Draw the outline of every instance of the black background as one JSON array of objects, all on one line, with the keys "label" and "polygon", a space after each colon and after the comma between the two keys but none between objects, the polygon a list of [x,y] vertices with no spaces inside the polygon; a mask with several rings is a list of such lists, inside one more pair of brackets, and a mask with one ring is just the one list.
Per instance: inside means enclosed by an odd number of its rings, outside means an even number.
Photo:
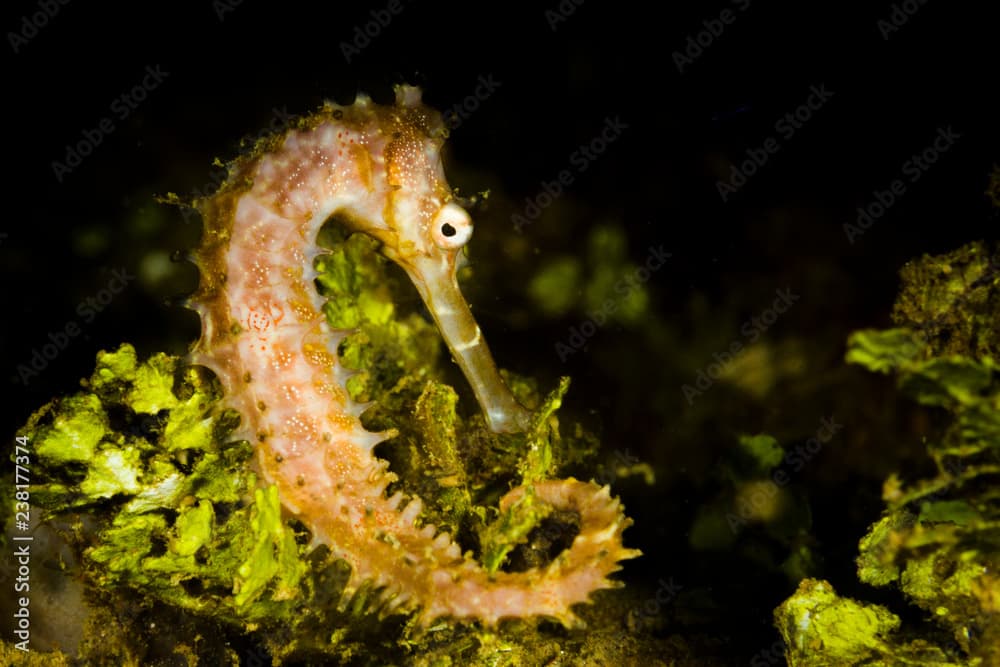
[{"label": "black background", "polygon": [[[108,284],[111,268],[139,271],[140,252],[160,243],[162,253],[186,252],[198,241],[198,226],[168,207],[168,227],[143,238],[133,222],[167,192],[186,194],[210,182],[212,158],[236,155],[239,139],[268,126],[276,108],[302,114],[329,98],[347,104],[362,90],[385,104],[397,82],[421,85],[427,103],[446,110],[473,93],[479,76],[491,76],[502,85],[453,133],[446,158],[464,191],[499,188],[502,201],[475,216],[486,240],[509,233],[509,216],[567,164],[570,153],[597,133],[608,116],[620,116],[629,129],[568,190],[578,213],[557,223],[573,226],[563,247],[550,248],[545,217],[523,233],[541,252],[581,253],[587,229],[610,219],[625,224],[632,258],[641,263],[649,246],[664,245],[674,257],[649,283],[653,308],[693,339],[700,335],[683,320],[693,294],[712,308],[726,303],[734,285],[758,282],[775,287],[816,265],[828,266],[839,278],[817,285],[795,284],[808,308],[781,325],[802,338],[887,323],[900,265],[915,255],[946,251],[973,239],[996,238],[998,219],[983,194],[997,157],[996,38],[985,15],[939,0],[930,0],[885,40],[876,23],[892,13],[891,3],[750,3],[745,11],[724,2],[669,4],[654,12],[645,4],[587,0],[553,30],[545,13],[551,4],[409,2],[349,64],[340,45],[386,3],[243,3],[219,15],[220,3],[135,3],[114,10],[75,0],[64,6],[16,54],[5,38],[4,211],[0,257],[3,274],[3,433],[11,434],[34,410],[55,395],[71,392],[91,369],[95,351],[134,341],[144,354],[162,349],[180,354],[197,336],[197,320],[172,302],[197,280],[193,267],[154,287],[139,281],[117,296],[48,367],[24,385],[16,369],[76,315],[76,305]],[[679,474],[666,445],[686,416],[680,385],[693,379],[630,357],[628,333],[612,331],[596,336],[592,345],[619,346],[625,361],[641,371],[634,381],[671,397],[661,410],[623,404],[588,354],[576,354],[545,377],[567,372],[579,381],[577,399],[604,412],[604,446],[625,447],[668,479]],[[634,539],[649,555],[631,565],[624,577],[651,591],[665,572],[685,577],[685,524],[670,524],[664,507],[687,502],[669,487],[625,498],[639,516]],[[703,588],[728,614],[704,622],[710,630],[734,639],[732,654],[747,657],[771,643],[770,609],[792,590],[781,587],[744,599],[732,591],[751,584],[752,571],[736,572],[716,589],[711,573],[687,574],[688,590]],[[474,304],[499,361],[520,371],[551,366],[552,350],[572,321],[541,329],[513,325],[502,313],[523,296],[527,275],[505,275],[496,302]],[[850,244],[841,226],[901,172],[901,165],[948,126],[963,137],[863,237]],[[815,84],[835,94],[728,203],[721,200],[715,183],[774,131],[775,121],[804,102]],[[146,67],[159,65],[170,76],[59,184],[51,164],[108,112],[112,101],[141,81]],[[737,18],[681,73],[671,55],[727,7]],[[877,501],[857,524],[844,529],[843,572],[863,528],[878,515]],[[17,31],[39,5],[20,1],[6,6],[3,31]],[[751,415],[730,425],[733,431],[760,425]],[[743,306],[748,316],[763,303],[758,299]],[[877,497],[878,478],[865,483]]]}]

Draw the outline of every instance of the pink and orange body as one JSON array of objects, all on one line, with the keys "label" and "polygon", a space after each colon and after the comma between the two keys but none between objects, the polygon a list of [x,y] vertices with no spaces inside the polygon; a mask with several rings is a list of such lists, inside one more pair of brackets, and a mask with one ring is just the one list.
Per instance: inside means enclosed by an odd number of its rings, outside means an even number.
[{"label": "pink and orange body", "polygon": [[[366,583],[381,589],[387,610],[417,610],[423,626],[442,616],[494,624],[501,618],[542,615],[573,623],[572,604],[586,601],[593,591],[616,584],[606,577],[639,552],[622,547],[621,534],[630,522],[606,487],[570,479],[533,484],[537,497],[557,508],[580,514],[580,529],[571,546],[544,568],[518,573],[488,573],[433,525],[420,526],[421,499],[385,494],[394,476],[372,452],[375,445],[393,434],[367,432],[359,418],[366,405],[353,402],[344,386],[349,373],[338,363],[337,345],[349,332],[333,330],[322,315],[323,300],[313,285],[319,228],[333,215],[382,242],[382,252],[406,271],[426,304],[494,431],[518,431],[528,426],[530,416],[505,387],[456,281],[456,257],[473,232],[471,219],[455,201],[445,179],[439,153],[445,134],[439,114],[421,103],[418,88],[398,87],[395,106],[376,106],[364,95],[347,107],[330,104],[292,130],[232,163],[228,181],[213,195],[195,202],[205,221],[204,239],[196,255],[202,282],[191,302],[202,318],[202,334],[189,359],[215,371],[225,391],[225,404],[242,413],[239,436],[255,443],[259,468],[265,483],[277,485],[284,508],[312,530],[315,544],[323,543],[352,567],[347,593]],[[518,486],[501,499],[501,510],[526,493]]]}]

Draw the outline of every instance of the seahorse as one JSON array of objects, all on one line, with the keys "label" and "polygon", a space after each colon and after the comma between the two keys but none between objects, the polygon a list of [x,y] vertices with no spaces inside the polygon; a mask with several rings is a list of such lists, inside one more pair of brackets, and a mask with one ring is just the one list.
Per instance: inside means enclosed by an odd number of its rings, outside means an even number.
[{"label": "seahorse", "polygon": [[[523,431],[532,418],[504,383],[455,278],[458,253],[472,236],[473,223],[445,179],[440,153],[446,134],[440,114],[422,103],[419,88],[398,85],[394,105],[377,105],[362,94],[348,107],[326,102],[321,110],[230,163],[228,177],[216,193],[193,202],[204,221],[202,243],[194,254],[201,281],[188,304],[201,315],[202,333],[188,360],[213,370],[224,389],[223,405],[237,409],[243,418],[234,437],[254,442],[255,462],[264,483],[277,486],[284,509],[313,531],[313,545],[324,544],[351,567],[344,598],[367,584],[380,592],[383,613],[414,611],[422,628],[443,617],[495,626],[501,618],[543,616],[571,626],[581,623],[570,608],[597,590],[620,585],[607,577],[640,552],[623,547],[622,532],[631,522],[608,487],[572,479],[534,482],[533,492],[552,507],[579,514],[579,531],[570,546],[545,566],[523,572],[488,572],[446,533],[419,522],[422,500],[385,492],[395,477],[372,448],[395,433],[366,431],[359,417],[368,405],[352,401],[344,385],[350,374],[338,361],[338,344],[351,331],[333,330],[324,319],[321,296],[314,287],[314,259],[324,251],[315,242],[321,226],[334,215],[353,232],[368,234],[380,243],[383,254],[406,270],[472,389],[492,431]],[[501,512],[527,493],[524,485],[510,490],[500,501]]]}]

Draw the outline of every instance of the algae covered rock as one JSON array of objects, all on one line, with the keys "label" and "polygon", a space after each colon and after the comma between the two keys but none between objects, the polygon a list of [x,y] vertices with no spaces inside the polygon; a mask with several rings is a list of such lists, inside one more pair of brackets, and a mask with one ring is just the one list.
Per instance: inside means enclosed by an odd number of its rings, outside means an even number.
[{"label": "algae covered rock", "polygon": [[[828,583],[808,581],[776,611],[776,622],[787,643],[789,662],[798,665],[857,664],[1000,665],[1000,576],[1000,370],[996,360],[1000,306],[1000,265],[982,244],[972,244],[954,252],[913,262],[903,270],[904,287],[893,314],[900,327],[884,331],[858,331],[849,339],[847,359],[872,371],[895,374],[899,391],[935,412],[939,426],[925,446],[938,474],[906,483],[893,474],[882,487],[887,509],[860,541],[857,562],[860,582],[899,589],[919,620],[908,623],[887,622],[889,610],[836,597]],[[825,626],[815,622],[816,612],[837,620]]]},{"label": "algae covered rock", "polygon": [[944,649],[922,639],[904,641],[899,637],[900,618],[883,606],[863,603],[839,596],[827,581],[804,579],[796,593],[775,610],[775,623],[786,645],[786,658],[790,667],[835,667],[847,665],[869,665],[873,667],[890,667],[898,665],[919,665],[939,667],[956,667],[969,663],[950,659]]},{"label": "algae covered rock", "polygon": [[863,604],[837,596],[831,585],[824,581],[804,579],[794,595],[783,603],[775,612],[775,621],[788,647],[789,665],[806,665],[814,667],[853,664],[863,661],[867,664],[891,664],[877,659],[892,653],[885,638],[899,627],[900,619],[883,607]]},{"label": "algae covered rock", "polygon": [[[76,395],[56,399],[36,412],[19,432],[33,453],[31,501],[44,522],[64,522],[67,542],[79,557],[79,565],[67,575],[83,581],[88,591],[88,627],[74,657],[96,664],[153,664],[160,660],[205,659],[209,665],[294,660],[389,664],[407,655],[439,656],[438,664],[498,664],[499,659],[531,660],[542,653],[559,651],[557,639],[537,630],[538,622],[519,623],[516,630],[497,634],[443,621],[426,633],[410,627],[406,616],[384,614],[375,591],[364,587],[351,597],[341,596],[347,573],[324,547],[314,548],[307,528],[284,515],[276,487],[261,486],[254,472],[252,443],[230,437],[241,416],[222,407],[220,386],[210,371],[163,353],[142,360],[128,343],[116,350],[99,353],[95,370]],[[425,520],[449,528],[492,569],[545,563],[576,534],[572,516],[552,516],[552,509],[531,495],[502,513],[495,501],[513,483],[544,480],[586,460],[596,450],[594,437],[578,426],[563,429],[556,415],[569,384],[566,378],[544,398],[530,379],[507,376],[514,393],[536,412],[531,428],[523,434],[493,435],[478,412],[462,410],[456,390],[445,383],[440,342],[432,324],[418,313],[396,308],[405,282],[395,276],[368,237],[326,233],[322,240],[333,251],[317,260],[320,290],[329,300],[324,312],[332,326],[356,330],[340,346],[342,362],[358,372],[347,384],[355,401],[376,401],[363,417],[372,430],[395,429],[400,435],[382,447],[399,478],[393,487],[426,500]],[[602,609],[593,609],[590,618],[613,624]],[[230,647],[234,642],[246,648],[240,656]]]}]

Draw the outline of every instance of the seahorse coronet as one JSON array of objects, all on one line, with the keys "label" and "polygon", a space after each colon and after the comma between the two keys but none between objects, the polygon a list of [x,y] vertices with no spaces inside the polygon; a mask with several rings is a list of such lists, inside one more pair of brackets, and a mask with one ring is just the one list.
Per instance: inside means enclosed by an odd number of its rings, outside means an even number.
[{"label": "seahorse coronet", "polygon": [[[573,628],[581,623],[570,607],[588,601],[594,591],[621,585],[608,577],[640,552],[622,546],[622,532],[632,523],[607,487],[574,479],[537,481],[532,487],[539,500],[580,515],[580,529],[570,546],[547,566],[517,573],[490,572],[466,555],[449,534],[419,520],[423,505],[419,497],[385,493],[395,476],[372,450],[395,432],[367,432],[359,418],[366,405],[352,401],[344,386],[349,373],[339,361],[337,344],[350,332],[331,328],[322,312],[323,299],[312,284],[319,229],[332,215],[380,242],[383,253],[407,272],[473,389],[490,426],[498,432],[525,429],[531,414],[517,403],[501,379],[455,279],[459,251],[472,234],[471,218],[455,201],[443,173],[440,150],[447,133],[438,113],[422,104],[419,88],[398,86],[395,105],[378,105],[362,94],[349,107],[329,103],[282,134],[261,141],[229,165],[229,176],[216,192],[194,202],[204,221],[203,241],[193,256],[202,278],[188,305],[201,316],[202,334],[187,360],[213,370],[223,387],[223,405],[241,413],[241,424],[232,437],[252,442],[262,483],[277,486],[284,509],[313,531],[312,548],[324,544],[351,568],[341,605],[374,598],[381,614],[415,610],[424,629],[442,616],[494,625],[504,618],[546,616]],[[499,506],[507,508],[526,492],[522,486],[507,492]]]}]

